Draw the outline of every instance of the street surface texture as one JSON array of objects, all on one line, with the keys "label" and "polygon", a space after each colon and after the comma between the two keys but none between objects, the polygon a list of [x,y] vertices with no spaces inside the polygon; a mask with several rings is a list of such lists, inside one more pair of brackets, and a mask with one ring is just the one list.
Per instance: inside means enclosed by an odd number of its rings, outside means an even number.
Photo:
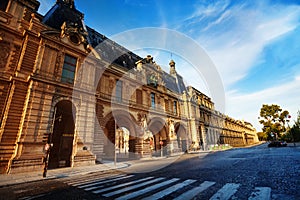
[{"label": "street surface texture", "polygon": [[134,173],[138,168],[143,167],[149,168],[150,164],[164,163],[166,159],[143,162],[138,162],[121,171],[113,170],[102,172],[56,179],[47,179],[40,181],[8,186],[0,188],[1,199],[40,199],[44,200],[49,199],[158,199],[203,199],[220,200],[233,199],[266,200],[270,199],[277,200],[295,200],[300,199],[300,147],[294,147],[290,143],[288,147],[276,148],[268,148],[266,143],[259,146],[248,148],[240,148],[223,151],[208,153],[186,154],[182,156],[174,162],[167,166],[158,170],[145,173]]}]

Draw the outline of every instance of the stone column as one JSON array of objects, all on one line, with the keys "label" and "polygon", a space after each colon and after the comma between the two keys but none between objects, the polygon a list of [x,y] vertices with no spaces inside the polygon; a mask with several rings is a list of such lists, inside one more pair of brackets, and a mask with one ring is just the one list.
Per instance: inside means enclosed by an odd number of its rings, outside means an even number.
[{"label": "stone column", "polygon": [[201,131],[203,142],[202,147],[203,145],[203,150],[207,150],[207,133],[206,129],[204,125],[201,125]]}]

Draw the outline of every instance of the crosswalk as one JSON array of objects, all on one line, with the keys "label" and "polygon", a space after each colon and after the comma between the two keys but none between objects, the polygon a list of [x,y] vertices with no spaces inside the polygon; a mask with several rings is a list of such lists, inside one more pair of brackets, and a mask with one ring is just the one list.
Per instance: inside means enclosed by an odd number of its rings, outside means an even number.
[{"label": "crosswalk", "polygon": [[[107,199],[125,200],[130,199],[144,199],[142,200],[169,199],[181,200],[196,199],[202,195],[210,195],[209,197],[205,196],[205,199],[216,200],[222,200],[237,199],[236,195],[242,184],[238,183],[232,183],[218,184],[213,181],[206,181],[202,182],[192,179],[169,178],[163,177],[155,177],[151,176],[147,177],[139,177],[133,174],[117,174],[113,175],[100,177],[90,177],[85,179],[71,180],[64,180],[69,185],[81,189]],[[248,194],[248,200],[266,200],[271,199],[271,188],[267,187],[256,187],[251,189],[251,193]],[[214,195],[210,192],[204,193],[210,190],[214,191]]]}]

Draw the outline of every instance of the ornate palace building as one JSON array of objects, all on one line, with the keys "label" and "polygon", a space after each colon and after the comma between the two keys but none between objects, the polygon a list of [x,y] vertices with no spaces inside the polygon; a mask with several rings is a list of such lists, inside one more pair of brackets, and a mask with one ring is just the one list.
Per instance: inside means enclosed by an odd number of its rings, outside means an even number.
[{"label": "ornate palace building", "polygon": [[11,173],[36,170],[42,170],[45,144],[51,144],[49,156],[49,168],[70,167],[81,165],[91,165],[106,159],[112,159],[117,152],[118,158],[139,158],[160,155],[170,155],[188,151],[192,147],[196,149],[207,149],[216,145],[241,146],[258,142],[255,129],[249,123],[233,119],[215,110],[214,104],[209,97],[192,87],[186,87],[181,76],[176,71],[176,64],[172,59],[169,63],[170,71],[166,72],[149,56],[142,58],[84,24],[84,16],[75,6],[72,0],[57,0],[54,6],[43,16],[37,12],[39,5],[38,0],[2,0],[0,6],[0,146],[0,173]]}]

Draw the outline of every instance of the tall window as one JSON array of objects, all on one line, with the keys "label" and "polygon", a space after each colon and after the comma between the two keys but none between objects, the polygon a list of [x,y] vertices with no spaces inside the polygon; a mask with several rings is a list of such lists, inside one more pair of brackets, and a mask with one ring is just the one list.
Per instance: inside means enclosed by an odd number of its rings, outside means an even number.
[{"label": "tall window", "polygon": [[173,103],[173,113],[177,115],[177,102],[175,100]]},{"label": "tall window", "polygon": [[169,112],[169,102],[166,98],[165,100],[165,111],[168,112]]},{"label": "tall window", "polygon": [[155,93],[151,93],[151,107],[154,108],[155,108]]},{"label": "tall window", "polygon": [[137,104],[141,105],[142,104],[142,100],[143,96],[142,95],[142,91],[140,90],[136,90],[136,100]]},{"label": "tall window", "polygon": [[122,88],[123,82],[121,80],[117,80],[116,85],[116,100],[120,102],[122,101]]},{"label": "tall window", "polygon": [[76,58],[66,54],[65,56],[63,68],[62,72],[61,81],[61,82],[66,83],[74,84],[74,80],[76,68],[77,59]]}]

